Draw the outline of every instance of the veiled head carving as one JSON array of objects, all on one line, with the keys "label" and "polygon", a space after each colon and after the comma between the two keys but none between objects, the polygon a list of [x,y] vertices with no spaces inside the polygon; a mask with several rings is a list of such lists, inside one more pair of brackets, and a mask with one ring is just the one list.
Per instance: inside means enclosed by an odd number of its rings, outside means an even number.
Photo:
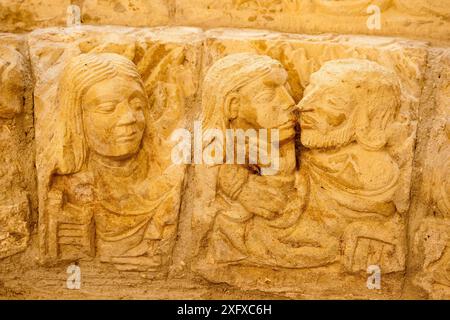
[{"label": "veiled head carving", "polygon": [[216,62],[209,70],[204,81],[202,105],[203,129],[214,129],[239,128],[243,129],[252,128],[278,128],[288,126],[292,131],[292,110],[294,102],[288,90],[287,79],[287,73],[281,63],[267,56],[248,53],[230,55]]},{"label": "veiled head carving", "polygon": [[101,53],[103,54],[82,54],[72,59],[64,69],[58,88],[57,99],[59,109],[57,126],[57,146],[53,146],[58,152],[57,172],[61,174],[77,173],[82,167],[89,152],[94,152],[101,156],[120,160],[132,156],[137,153],[140,148],[145,128],[146,110],[148,110],[148,101],[141,78],[133,62],[117,54]]},{"label": "veiled head carving", "polygon": [[24,63],[22,55],[14,49],[7,47],[0,47],[0,118],[11,118],[22,112],[24,100],[23,99],[25,89],[24,84],[24,72],[23,67]]},{"label": "veiled head carving", "polygon": [[310,148],[327,148],[340,147],[356,141],[364,148],[370,150],[379,150],[386,145],[388,137],[388,127],[396,118],[401,102],[401,96],[399,80],[395,74],[377,63],[366,60],[354,59],[342,59],[325,63],[322,68],[311,76],[310,83],[306,89],[304,97],[299,106],[301,112],[300,121],[302,132],[302,144]]}]

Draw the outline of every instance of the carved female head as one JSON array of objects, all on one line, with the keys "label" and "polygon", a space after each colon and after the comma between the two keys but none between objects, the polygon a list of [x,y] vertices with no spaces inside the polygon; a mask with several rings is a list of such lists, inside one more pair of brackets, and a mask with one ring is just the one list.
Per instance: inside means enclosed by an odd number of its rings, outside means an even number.
[{"label": "carved female head", "polygon": [[365,148],[371,150],[377,150],[385,146],[387,142],[387,128],[396,118],[400,105],[401,94],[399,81],[396,74],[376,63],[367,60],[353,59],[342,59],[325,63],[322,68],[311,76],[310,83],[305,90],[304,97],[299,104],[302,135],[302,144],[310,148],[328,148],[344,146],[355,140]]},{"label": "carved female head", "polygon": [[94,152],[101,156],[119,160],[128,158],[139,152],[145,128],[145,114],[148,104],[147,98],[141,78],[133,62],[117,54],[102,53],[104,54],[82,54],[72,59],[64,69],[58,89],[59,123],[57,123],[57,131],[60,145],[57,169],[60,174],[74,173],[80,170],[89,152]]}]

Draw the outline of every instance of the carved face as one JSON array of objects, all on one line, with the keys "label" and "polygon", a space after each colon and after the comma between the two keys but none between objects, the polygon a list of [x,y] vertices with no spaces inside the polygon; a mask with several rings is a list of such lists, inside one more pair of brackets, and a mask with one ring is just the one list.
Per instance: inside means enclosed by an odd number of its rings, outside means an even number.
[{"label": "carved face", "polygon": [[295,135],[295,118],[293,112],[295,105],[294,101],[287,89],[287,74],[282,68],[277,68],[272,70],[269,74],[255,80],[241,89],[237,109],[237,117],[236,121],[237,127],[244,129],[251,128],[257,129],[262,128],[275,128],[280,130],[280,139],[287,138]]},{"label": "carved face", "polygon": [[323,148],[340,146],[349,142],[354,132],[354,127],[353,123],[356,106],[351,103],[348,98],[342,96],[342,88],[330,85],[330,87],[316,86],[313,82],[306,88],[304,97],[299,105],[300,113],[301,139],[304,146],[311,148]]},{"label": "carved face", "polygon": [[139,150],[145,127],[145,119],[143,110],[148,104],[147,98],[140,83],[133,79],[124,77],[117,77],[100,82],[92,86],[87,92],[83,98],[83,115],[84,129],[89,148],[93,151],[103,156],[118,158],[126,158],[131,156]]}]

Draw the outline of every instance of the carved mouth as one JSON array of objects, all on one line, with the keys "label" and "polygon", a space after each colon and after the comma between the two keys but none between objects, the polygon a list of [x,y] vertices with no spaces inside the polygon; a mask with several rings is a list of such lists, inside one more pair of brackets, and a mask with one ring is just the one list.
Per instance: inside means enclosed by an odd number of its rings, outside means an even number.
[{"label": "carved mouth", "polygon": [[315,128],[316,121],[313,118],[306,115],[303,115],[300,120],[300,124],[302,129],[311,129]]},{"label": "carved mouth", "polygon": [[278,129],[282,131],[287,130],[293,129],[295,126],[295,122],[294,120],[290,120],[284,123],[279,126],[272,128],[274,129]]},{"label": "carved mouth", "polygon": [[135,139],[137,135],[137,131],[134,131],[128,134],[119,135],[117,138],[117,142],[127,142],[131,141]]}]

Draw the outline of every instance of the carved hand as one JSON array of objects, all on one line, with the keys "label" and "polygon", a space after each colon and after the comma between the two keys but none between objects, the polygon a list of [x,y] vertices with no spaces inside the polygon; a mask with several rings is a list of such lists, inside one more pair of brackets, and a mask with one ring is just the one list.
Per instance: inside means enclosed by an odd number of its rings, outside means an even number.
[{"label": "carved hand", "polygon": [[234,201],[242,190],[243,185],[247,182],[249,174],[248,170],[244,167],[239,165],[222,165],[219,171],[218,182],[218,189]]},{"label": "carved hand", "polygon": [[250,212],[267,219],[275,219],[284,209],[287,202],[287,197],[276,188],[269,186],[258,181],[251,175],[248,182],[243,187],[238,199],[243,206]]}]

